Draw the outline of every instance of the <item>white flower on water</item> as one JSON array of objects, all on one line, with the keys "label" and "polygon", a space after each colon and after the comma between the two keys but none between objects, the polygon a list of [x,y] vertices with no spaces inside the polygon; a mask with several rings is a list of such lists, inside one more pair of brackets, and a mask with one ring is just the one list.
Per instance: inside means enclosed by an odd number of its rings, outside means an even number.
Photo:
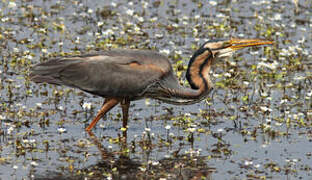
[{"label": "white flower on water", "polygon": [[159,161],[152,161],[152,165],[156,166],[157,165],[159,164]]},{"label": "white flower on water", "polygon": [[139,17],[137,18],[139,22],[144,22],[144,18],[143,17]]},{"label": "white flower on water", "polygon": [[308,30],[306,28],[302,27],[298,29],[301,29],[299,30],[306,32]]},{"label": "white flower on water", "polygon": [[38,163],[34,161],[33,160],[30,164],[33,166],[38,166]]},{"label": "white flower on water", "polygon": [[164,158],[170,158],[170,156],[171,155],[168,154],[164,155]]},{"label": "white flower on water", "polygon": [[88,13],[91,14],[93,13],[93,10],[92,9],[88,9]]},{"label": "white flower on water", "polygon": [[243,81],[243,84],[248,86],[249,84],[249,82],[247,81]]},{"label": "white flower on water", "polygon": [[139,167],[140,171],[145,172],[146,170],[146,168],[144,167]]},{"label": "white flower on water", "polygon": [[84,102],[82,106],[83,109],[86,110],[90,110],[92,106],[92,104],[90,103]]},{"label": "white flower on water", "polygon": [[250,54],[253,55],[258,55],[259,53],[259,51],[251,51]]},{"label": "white flower on water", "polygon": [[18,53],[19,51],[19,49],[17,48],[13,48],[13,52]]},{"label": "white flower on water", "polygon": [[175,53],[179,55],[182,55],[182,51],[180,50],[176,50]]},{"label": "white flower on water", "polygon": [[99,124],[99,127],[103,129],[104,127],[105,129],[105,125],[106,124],[103,123]]},{"label": "white flower on water", "polygon": [[173,23],[172,26],[173,27],[177,28],[178,27],[180,26],[176,23]]},{"label": "white flower on water", "polygon": [[237,65],[236,62],[231,61],[227,62],[232,66],[236,66]]},{"label": "white flower on water", "polygon": [[228,17],[226,15],[222,13],[219,13],[215,16],[218,18],[223,18]]},{"label": "white flower on water", "polygon": [[278,21],[281,20],[282,20],[282,15],[278,13],[277,12],[274,16],[274,20]]},{"label": "white flower on water", "polygon": [[105,23],[101,21],[100,20],[97,24],[98,27],[105,25],[103,24]]},{"label": "white flower on water", "polygon": [[64,107],[63,106],[59,106],[58,109],[62,111],[63,109],[64,111]]},{"label": "white flower on water", "polygon": [[260,106],[261,111],[266,112],[271,112],[273,110],[265,106]]},{"label": "white flower on water", "polygon": [[2,120],[6,119],[6,117],[1,115],[0,116],[0,120]]},{"label": "white flower on water", "polygon": [[170,52],[170,50],[168,49],[163,49],[159,51],[161,52],[160,53],[168,55]]},{"label": "white flower on water", "polygon": [[42,108],[42,103],[36,103],[36,105],[38,108]]},{"label": "white flower on water", "polygon": [[111,2],[111,6],[116,7],[118,5],[114,2]]},{"label": "white flower on water", "polygon": [[75,43],[78,44],[80,43],[80,37],[76,37],[75,39]]},{"label": "white flower on water", "polygon": [[114,34],[113,30],[112,29],[108,29],[104,31],[101,33],[105,36]]},{"label": "white flower on water", "polygon": [[31,60],[34,58],[30,55],[25,55],[25,58]]},{"label": "white flower on water", "polygon": [[143,8],[146,9],[148,7],[148,3],[144,1],[141,2]]},{"label": "white flower on water", "polygon": [[9,134],[10,135],[14,129],[15,128],[11,126],[11,128],[10,126],[7,130],[7,134]]},{"label": "white flower on water", "polygon": [[67,131],[65,128],[59,128],[56,130],[60,133],[63,133]]},{"label": "white flower on water", "polygon": [[230,77],[233,76],[229,73],[225,73],[224,76],[226,77]]},{"label": "white flower on water", "polygon": [[219,78],[223,75],[215,73],[214,73],[211,75],[215,78]]},{"label": "white flower on water", "polygon": [[149,99],[145,99],[145,103],[146,105],[150,105],[151,104]]},{"label": "white flower on water", "polygon": [[251,161],[246,160],[244,163],[246,166],[252,165],[254,163]]},{"label": "white flower on water", "polygon": [[303,80],[307,77],[302,76],[298,75],[300,76],[296,76],[295,75],[294,80]]},{"label": "white flower on water", "polygon": [[195,132],[196,128],[188,128],[187,131],[192,133]]},{"label": "white flower on water", "polygon": [[129,9],[126,11],[126,14],[130,15],[128,16],[133,16],[134,12],[133,10]]},{"label": "white flower on water", "polygon": [[162,38],[163,36],[163,34],[161,33],[156,33],[155,36],[157,38]]},{"label": "white flower on water", "polygon": [[48,53],[48,50],[44,48],[40,50],[42,51],[40,52],[44,53]]},{"label": "white flower on water", "polygon": [[15,9],[16,7],[16,3],[12,1],[11,0],[8,4],[8,8]]},{"label": "white flower on water", "polygon": [[304,36],[299,40],[296,42],[300,43],[304,43],[306,40]]},{"label": "white flower on water", "polygon": [[209,4],[213,6],[216,6],[217,4],[217,2],[215,1],[209,1]]},{"label": "white flower on water", "polygon": [[276,61],[272,62],[274,63],[269,63],[261,62],[257,64],[257,68],[265,67],[271,69],[271,70],[275,70],[277,68],[278,64],[278,62]]},{"label": "white flower on water", "polygon": [[156,17],[154,17],[150,19],[151,22],[155,22],[159,19]]},{"label": "white flower on water", "polygon": [[4,17],[2,18],[1,19],[2,22],[6,22],[10,19],[8,17]]},{"label": "white flower on water", "polygon": [[154,161],[150,160],[149,159],[148,164],[151,164],[155,166],[159,164],[159,161]]},{"label": "white flower on water", "polygon": [[287,103],[288,101],[288,99],[282,99],[280,103],[281,104]]}]

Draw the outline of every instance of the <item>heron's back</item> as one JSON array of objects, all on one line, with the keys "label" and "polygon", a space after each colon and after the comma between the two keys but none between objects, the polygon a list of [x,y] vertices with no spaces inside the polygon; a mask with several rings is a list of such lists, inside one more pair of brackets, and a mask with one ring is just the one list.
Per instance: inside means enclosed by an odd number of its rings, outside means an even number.
[{"label": "heron's back", "polygon": [[172,73],[171,65],[168,59],[164,56],[158,53],[152,51],[132,50],[113,50],[111,51],[103,51],[79,56],[61,57],[55,58],[48,61],[35,65],[31,70],[31,76],[32,80],[39,83],[43,82],[60,85],[65,85],[78,88],[85,91],[104,97],[120,97],[137,98],[143,95],[148,88],[158,81]]}]

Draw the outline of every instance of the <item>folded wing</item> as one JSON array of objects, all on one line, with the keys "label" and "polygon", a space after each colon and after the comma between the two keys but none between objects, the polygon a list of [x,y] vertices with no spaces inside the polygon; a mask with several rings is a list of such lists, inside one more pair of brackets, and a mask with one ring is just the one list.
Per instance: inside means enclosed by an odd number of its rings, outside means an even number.
[{"label": "folded wing", "polygon": [[164,57],[155,53],[153,56],[145,51],[126,51],[122,56],[120,51],[115,52],[111,51],[106,53],[73,57],[63,57],[52,59],[52,60],[35,65],[31,70],[31,77],[34,82],[43,82],[60,85],[65,85],[78,88],[87,92],[105,97],[134,97],[139,96],[151,85],[164,77],[167,73],[171,71],[171,67],[169,61]]}]

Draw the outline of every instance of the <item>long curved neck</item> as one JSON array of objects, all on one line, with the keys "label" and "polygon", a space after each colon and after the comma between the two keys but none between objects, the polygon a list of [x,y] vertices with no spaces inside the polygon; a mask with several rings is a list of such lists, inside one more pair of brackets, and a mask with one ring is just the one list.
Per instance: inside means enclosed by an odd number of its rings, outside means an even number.
[{"label": "long curved neck", "polygon": [[192,57],[189,62],[188,67],[186,74],[186,77],[192,89],[203,91],[208,91],[209,89],[212,85],[209,77],[209,73],[213,57],[212,52],[208,49],[201,49],[197,51],[196,51],[194,55]]},{"label": "long curved neck", "polygon": [[209,73],[213,58],[212,52],[208,48],[204,48],[198,50],[192,57],[189,62],[188,68],[186,74],[186,78],[192,88],[188,88],[181,86],[179,83],[176,88],[168,89],[167,90],[170,95],[170,98],[161,97],[157,98],[168,103],[180,105],[178,104],[192,104],[202,100],[206,97],[212,88],[212,84],[209,77]]}]

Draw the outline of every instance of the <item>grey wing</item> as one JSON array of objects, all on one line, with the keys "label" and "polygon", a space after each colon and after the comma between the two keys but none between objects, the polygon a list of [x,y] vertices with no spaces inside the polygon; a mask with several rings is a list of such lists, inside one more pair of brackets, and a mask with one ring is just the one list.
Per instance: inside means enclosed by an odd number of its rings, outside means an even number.
[{"label": "grey wing", "polygon": [[139,96],[153,83],[161,79],[170,69],[160,67],[156,64],[154,64],[150,61],[144,61],[130,57],[116,56],[112,57],[108,56],[94,56],[94,58],[87,59],[78,57],[74,58],[55,59],[35,66],[32,70],[32,79],[36,82],[45,82],[54,84],[65,85],[78,88],[91,93],[105,97],[127,97],[131,98]]}]

